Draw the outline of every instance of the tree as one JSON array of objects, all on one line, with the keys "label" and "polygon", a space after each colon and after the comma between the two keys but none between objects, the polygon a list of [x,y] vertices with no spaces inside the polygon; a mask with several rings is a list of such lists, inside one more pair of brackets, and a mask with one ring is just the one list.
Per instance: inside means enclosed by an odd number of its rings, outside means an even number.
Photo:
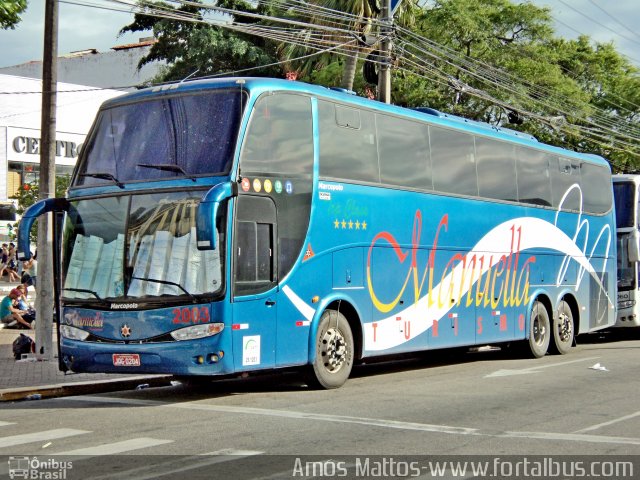
[{"label": "tree", "polygon": [[[339,84],[341,88],[363,92],[365,88],[364,82],[356,76],[361,58],[375,51],[379,46],[379,42],[375,42],[377,33],[374,22],[380,16],[380,6],[378,0],[309,0],[310,13],[306,15],[291,14],[286,10],[280,12],[280,16],[288,16],[309,24],[309,28],[299,33],[300,40],[299,44],[281,43],[278,51],[284,59],[291,60],[309,53],[308,48],[304,45],[306,38],[318,33],[323,37],[316,42],[327,44],[327,51],[321,55],[298,61],[292,61],[291,65],[299,74],[301,78],[332,87]],[[399,0],[400,4],[396,12],[396,23],[406,26],[411,25],[417,8],[410,0]],[[336,33],[317,29],[317,26],[336,27],[349,31]],[[328,16],[327,12],[342,12],[346,14],[341,22],[337,22],[335,16]],[[330,46],[342,45],[339,49],[329,50]],[[329,69],[332,73],[328,76],[324,69]]]},{"label": "tree", "polygon": [[[375,3],[367,0],[310,0],[309,5],[316,8],[310,8],[310,14],[304,16],[296,15],[294,17],[309,24],[309,28],[300,32],[301,39],[311,34],[317,26],[336,26],[336,19],[326,17],[327,10],[339,11],[350,15],[339,25],[352,33],[351,37],[345,34],[322,30],[320,43],[324,43],[328,46],[339,44],[344,44],[339,50],[346,53],[339,61],[342,67],[340,87],[352,90],[358,61],[360,53],[368,49],[361,39],[371,32],[372,20],[378,16],[379,10],[375,9]],[[314,70],[319,70],[334,62],[338,54],[334,52],[327,52],[319,58],[314,57],[304,62],[291,62],[298,67],[301,74],[306,76],[311,75]],[[282,43],[280,47],[281,52],[285,59],[290,59],[302,56],[309,51],[303,46]]]},{"label": "tree", "polygon": [[16,24],[21,21],[20,15],[27,9],[27,0],[0,0],[0,28],[5,29],[14,29]]},{"label": "tree", "polygon": [[[611,160],[613,165],[632,165],[639,161],[640,149],[621,142],[625,133],[640,137],[638,126],[640,79],[637,72],[611,45],[593,44],[587,36],[569,41],[555,38],[548,9],[536,7],[528,2],[516,5],[508,0],[433,0],[416,20],[416,33],[431,41],[433,59],[422,72],[396,71],[393,86],[393,102],[409,106],[427,106],[468,118],[531,133],[541,141],[575,150],[600,154]],[[613,131],[601,131],[593,125],[612,125]],[[514,111],[525,112],[514,125],[508,122],[518,119]],[[416,49],[416,55],[426,55]]]},{"label": "tree", "polygon": [[[39,184],[37,180],[34,180],[33,182],[22,184],[14,195],[9,198],[16,200],[18,204],[16,210],[19,215],[23,215],[28,208],[39,200]],[[70,175],[57,175],[55,183],[56,188],[55,197],[64,197],[69,186],[70,182]],[[35,221],[30,232],[30,243],[36,243],[37,237],[37,221]],[[14,225],[14,230],[16,233],[19,222]]]},{"label": "tree", "polygon": [[[149,54],[140,60],[138,68],[152,61],[167,61],[167,66],[155,81],[166,81],[181,80],[193,75],[204,76],[217,74],[277,63],[275,45],[260,37],[236,32],[222,26],[217,26],[203,20],[211,17],[210,10],[199,6],[200,0],[195,0],[176,8],[164,2],[156,1],[141,1],[140,6],[146,13],[135,14],[133,23],[122,28],[120,33],[152,30],[157,41],[151,48]],[[216,3],[220,7],[256,13],[266,13],[269,7],[259,1],[255,8],[248,3],[241,0],[222,0]],[[266,67],[251,71],[251,76],[282,76],[281,67]],[[173,18],[160,18],[150,15],[154,9],[162,9],[172,13]],[[195,22],[186,20],[186,18],[195,18]],[[181,17],[185,20],[175,20]]]}]

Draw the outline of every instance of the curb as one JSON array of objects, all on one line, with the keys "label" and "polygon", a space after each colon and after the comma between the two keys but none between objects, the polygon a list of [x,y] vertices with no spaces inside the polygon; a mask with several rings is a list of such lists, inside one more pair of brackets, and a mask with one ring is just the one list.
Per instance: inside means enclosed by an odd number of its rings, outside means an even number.
[{"label": "curb", "polygon": [[53,398],[76,395],[99,393],[104,393],[123,390],[141,389],[145,388],[171,386],[171,381],[174,377],[170,375],[162,375],[160,376],[143,376],[129,377],[122,379],[103,380],[98,382],[92,381],[88,381],[65,384],[49,385],[0,390],[0,402],[31,400],[35,400],[47,398]]}]

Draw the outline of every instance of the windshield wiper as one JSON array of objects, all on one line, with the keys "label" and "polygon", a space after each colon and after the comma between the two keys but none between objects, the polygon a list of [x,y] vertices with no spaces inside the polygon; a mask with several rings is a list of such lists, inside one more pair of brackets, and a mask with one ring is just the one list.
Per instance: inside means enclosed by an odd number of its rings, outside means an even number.
[{"label": "windshield wiper", "polygon": [[63,288],[63,290],[78,292],[88,293],[94,296],[100,301],[104,303],[108,303],[105,299],[101,298],[96,292],[88,289],[76,288]]},{"label": "windshield wiper", "polygon": [[95,172],[93,173],[84,173],[79,175],[82,177],[90,177],[102,179],[109,180],[113,181],[119,188],[124,188],[124,184],[119,181],[116,177],[109,173],[105,172]]},{"label": "windshield wiper", "polygon": [[190,297],[195,304],[197,301],[194,295],[189,292],[181,285],[177,283],[165,280],[163,280],[133,276],[131,276],[131,279],[135,279],[139,280],[163,284],[177,287]]},{"label": "windshield wiper", "polygon": [[190,175],[181,167],[177,165],[173,164],[156,164],[158,165],[150,164],[142,164],[138,163],[137,166],[145,168],[150,168],[159,170],[164,171],[169,171],[173,172],[180,173],[186,177],[190,178],[194,182],[196,182],[196,178]]}]

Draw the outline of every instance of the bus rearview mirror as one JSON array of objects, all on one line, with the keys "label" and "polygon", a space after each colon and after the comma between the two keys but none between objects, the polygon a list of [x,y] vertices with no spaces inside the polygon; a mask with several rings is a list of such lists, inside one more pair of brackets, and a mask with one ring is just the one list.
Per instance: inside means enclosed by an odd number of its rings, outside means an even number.
[{"label": "bus rearview mirror", "polygon": [[204,195],[197,209],[196,234],[197,248],[200,250],[216,250],[218,242],[216,224],[218,210],[222,202],[237,195],[237,184],[233,182],[226,182],[214,186]]},{"label": "bus rearview mirror", "polygon": [[69,203],[67,199],[63,198],[50,198],[36,202],[27,209],[20,220],[18,226],[17,238],[18,260],[23,261],[31,259],[30,236],[30,232],[34,222],[39,217],[44,214],[52,212],[65,212],[69,210]]}]

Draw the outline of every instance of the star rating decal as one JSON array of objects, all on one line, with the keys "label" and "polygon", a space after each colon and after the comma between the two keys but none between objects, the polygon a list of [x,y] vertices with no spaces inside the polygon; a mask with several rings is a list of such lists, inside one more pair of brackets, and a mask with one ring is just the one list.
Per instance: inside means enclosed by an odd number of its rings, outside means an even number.
[{"label": "star rating decal", "polygon": [[351,219],[344,219],[346,218],[340,219],[336,218],[333,222],[334,229],[349,230],[366,230],[368,226],[366,221],[355,220]]}]

